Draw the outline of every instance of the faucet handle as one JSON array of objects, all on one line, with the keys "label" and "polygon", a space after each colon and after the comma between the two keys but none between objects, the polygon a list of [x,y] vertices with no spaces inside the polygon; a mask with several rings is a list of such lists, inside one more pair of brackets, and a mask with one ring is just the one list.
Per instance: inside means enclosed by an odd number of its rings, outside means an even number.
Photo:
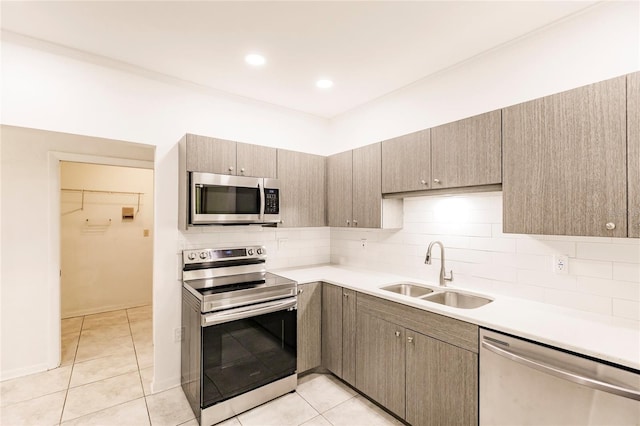
[{"label": "faucet handle", "polygon": [[453,281],[454,277],[453,276],[453,272],[451,269],[449,272],[449,276],[447,277],[445,273],[444,276],[444,280],[447,281]]}]

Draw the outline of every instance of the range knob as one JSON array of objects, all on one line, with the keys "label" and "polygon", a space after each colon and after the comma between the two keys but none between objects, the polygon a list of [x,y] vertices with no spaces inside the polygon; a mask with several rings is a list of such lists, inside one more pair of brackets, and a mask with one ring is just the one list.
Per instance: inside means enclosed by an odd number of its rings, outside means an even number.
[{"label": "range knob", "polygon": [[252,256],[254,252],[253,249],[248,249],[247,253],[248,253],[249,256]]},{"label": "range knob", "polygon": [[191,260],[195,260],[196,258],[196,253],[192,252],[188,254],[188,259]]},{"label": "range knob", "polygon": [[201,252],[199,256],[200,256],[200,258],[204,260],[205,259],[208,257],[208,253],[206,252]]},{"label": "range knob", "polygon": [[264,251],[262,248],[258,248],[257,250],[257,254],[260,255],[261,255],[265,252]]}]

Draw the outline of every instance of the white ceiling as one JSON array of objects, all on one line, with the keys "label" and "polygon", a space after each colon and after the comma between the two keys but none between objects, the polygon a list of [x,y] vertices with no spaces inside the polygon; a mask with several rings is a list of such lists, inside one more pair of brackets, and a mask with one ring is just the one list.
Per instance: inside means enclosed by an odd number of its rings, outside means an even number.
[{"label": "white ceiling", "polygon": [[[586,1],[396,1],[350,2],[328,1],[269,2],[159,1],[151,2],[33,1],[1,2],[1,18],[2,29],[113,59],[145,69],[222,91],[325,117],[332,117],[584,9],[598,2]],[[266,56],[267,64],[260,68],[250,68],[243,60],[248,52],[259,52]],[[330,90],[317,89],[314,84],[318,78],[331,78],[335,84]]]}]

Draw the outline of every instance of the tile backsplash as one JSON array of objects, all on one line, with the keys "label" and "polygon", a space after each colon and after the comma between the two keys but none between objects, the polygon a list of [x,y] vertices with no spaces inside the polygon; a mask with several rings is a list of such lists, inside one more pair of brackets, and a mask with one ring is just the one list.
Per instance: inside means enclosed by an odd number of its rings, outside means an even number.
[{"label": "tile backsplash", "polygon": [[[441,240],[445,247],[445,261],[447,270],[454,270],[453,288],[457,285],[607,315],[640,321],[640,239],[630,239],[502,234],[502,192],[452,196],[435,196],[408,198],[404,200],[404,226],[402,230],[384,230],[331,228],[331,263],[400,274],[437,283],[440,265],[440,249],[434,246],[434,260],[431,266],[423,264],[426,250],[430,241]],[[554,274],[553,265],[555,255],[565,255],[569,258],[567,274]]]}]

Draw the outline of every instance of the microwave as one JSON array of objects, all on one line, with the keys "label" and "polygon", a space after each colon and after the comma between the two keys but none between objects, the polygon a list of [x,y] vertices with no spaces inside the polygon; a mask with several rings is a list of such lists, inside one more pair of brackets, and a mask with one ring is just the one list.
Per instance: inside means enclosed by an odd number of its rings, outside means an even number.
[{"label": "microwave", "polygon": [[275,224],[280,223],[280,183],[277,179],[213,174],[209,173],[189,172],[189,219],[190,225],[228,225],[251,224]]}]

